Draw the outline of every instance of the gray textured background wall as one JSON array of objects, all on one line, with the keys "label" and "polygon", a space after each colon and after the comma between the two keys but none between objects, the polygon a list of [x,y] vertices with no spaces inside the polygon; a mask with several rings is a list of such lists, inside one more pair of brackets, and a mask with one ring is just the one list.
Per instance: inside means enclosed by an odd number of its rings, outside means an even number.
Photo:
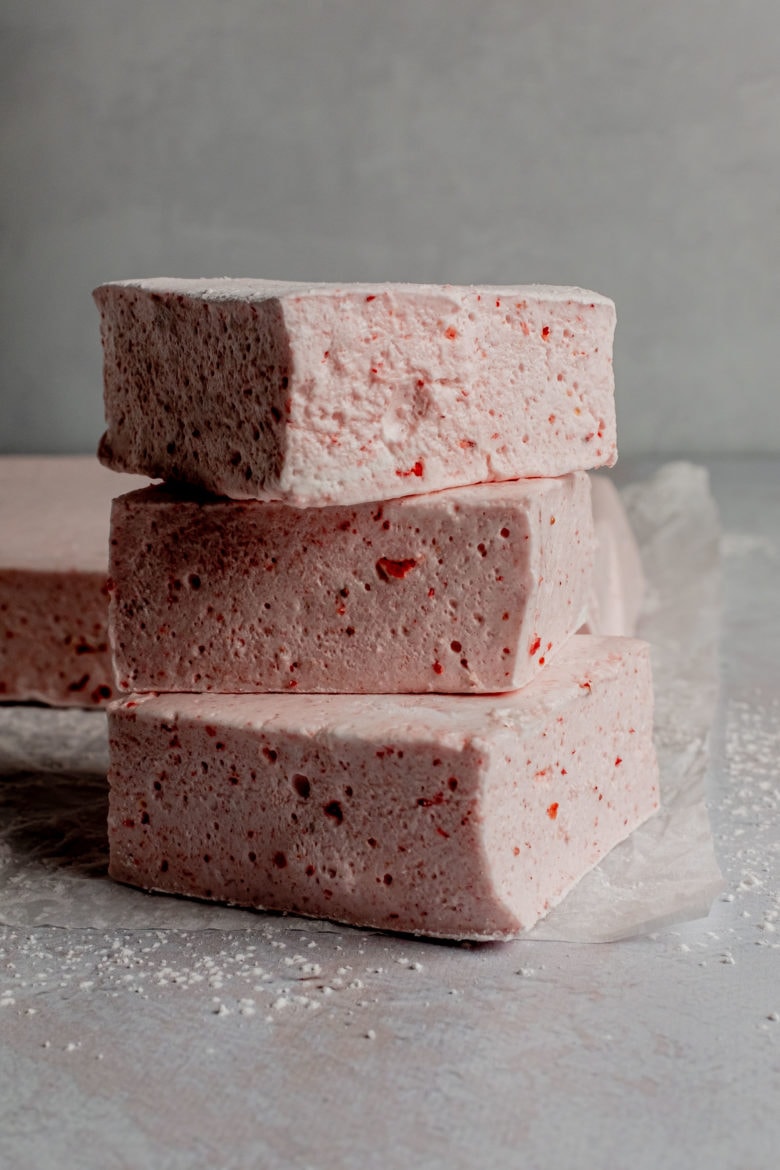
[{"label": "gray textured background wall", "polygon": [[580,283],[615,297],[619,314],[616,361],[621,452],[779,451],[780,225],[780,5],[777,0],[151,0],[4,0],[0,6],[0,79],[2,105],[0,450],[9,451],[93,450],[102,425],[98,328],[89,290],[102,280],[141,275],[253,275],[329,279]]}]

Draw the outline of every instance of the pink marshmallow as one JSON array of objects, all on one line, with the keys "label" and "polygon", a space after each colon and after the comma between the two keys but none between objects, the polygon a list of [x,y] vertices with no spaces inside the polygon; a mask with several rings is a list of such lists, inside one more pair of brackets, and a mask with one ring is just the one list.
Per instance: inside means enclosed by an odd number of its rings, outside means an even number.
[{"label": "pink marshmallow", "polygon": [[191,483],[233,498],[277,499],[296,506],[358,503],[432,491],[454,486],[527,477],[552,477],[616,462],[612,346],[616,311],[610,299],[582,289],[540,286],[468,287],[401,284],[342,285],[223,279],[206,281],[161,278],[105,284],[94,292],[101,314],[107,427],[99,457],[111,468]]},{"label": "pink marshmallow", "polygon": [[111,474],[92,457],[51,457],[7,456],[0,459],[0,700],[38,701],[54,705],[90,707],[107,703],[114,691],[107,630],[108,606],[107,583],[110,503],[112,496],[147,483],[145,479]]},{"label": "pink marshmallow", "polygon": [[610,479],[603,475],[590,475],[596,548],[595,549],[593,579],[587,619],[579,632],[631,636],[635,633],[645,591],[645,579],[638,546],[618,491]]},{"label": "pink marshmallow", "polygon": [[112,511],[110,629],[119,687],[127,691],[470,692],[506,691],[522,686],[557,655],[584,615],[592,571],[592,520],[588,475],[581,471],[565,477],[459,488],[377,504],[304,509],[268,502],[240,502],[152,488],[117,499]]},{"label": "pink marshmallow", "polygon": [[115,879],[149,889],[393,930],[450,938],[497,939],[515,937],[545,915],[605,854],[658,808],[658,776],[652,740],[652,688],[647,645],[626,639],[581,637],[571,639],[556,661],[523,690],[498,696],[268,696],[145,695],[114,703],[110,710],[110,873]]}]

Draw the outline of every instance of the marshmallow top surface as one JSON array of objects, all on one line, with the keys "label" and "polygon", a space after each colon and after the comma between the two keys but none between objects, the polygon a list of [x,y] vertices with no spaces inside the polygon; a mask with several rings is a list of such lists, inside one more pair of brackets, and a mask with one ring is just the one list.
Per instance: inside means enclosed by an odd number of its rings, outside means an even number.
[{"label": "marshmallow top surface", "polygon": [[614,302],[602,294],[575,286],[559,286],[540,284],[514,285],[461,285],[402,282],[363,283],[359,282],[331,283],[321,282],[279,281],[270,279],[225,277],[213,278],[188,278],[154,277],[106,282],[96,290],[116,288],[133,289],[218,302],[235,300],[257,302],[292,296],[321,297],[330,299],[335,295],[353,295],[376,296],[388,293],[396,293],[417,298],[449,298],[459,303],[465,295],[477,291],[483,295],[513,299],[542,299],[546,301],[564,303],[570,301],[614,307]]},{"label": "marshmallow top surface", "polygon": [[569,639],[563,654],[537,675],[529,686],[501,695],[378,695],[214,694],[169,693],[136,695],[113,704],[118,715],[132,710],[145,719],[207,723],[213,719],[220,727],[253,732],[292,734],[307,737],[329,736],[353,740],[364,738],[428,742],[445,741],[458,750],[475,738],[484,739],[508,731],[526,736],[568,707],[574,699],[586,697],[595,671],[601,682],[622,676],[626,654],[644,653],[644,645],[631,639],[577,636]]},{"label": "marshmallow top surface", "polygon": [[149,484],[146,477],[116,474],[101,466],[93,456],[5,456],[0,459],[0,569],[47,571],[66,571],[107,572],[110,507],[113,497]]}]

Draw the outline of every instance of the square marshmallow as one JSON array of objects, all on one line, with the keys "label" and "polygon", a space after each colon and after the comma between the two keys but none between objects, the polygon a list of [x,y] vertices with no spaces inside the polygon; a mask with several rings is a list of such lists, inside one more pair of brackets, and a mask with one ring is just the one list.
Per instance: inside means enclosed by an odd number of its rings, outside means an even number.
[{"label": "square marshmallow", "polygon": [[156,487],[115,500],[112,513],[110,626],[118,685],[123,691],[304,692],[491,692],[517,689],[554,658],[582,621],[591,587],[593,534],[588,476],[582,471],[557,479],[526,480],[453,489],[376,504],[305,509],[270,502],[226,500]]},{"label": "square marshmallow", "polygon": [[101,315],[107,429],[100,446],[100,458],[112,468],[193,484],[233,498],[277,499],[298,506],[367,502],[482,482],[557,475],[615,463],[616,451],[612,349],[616,310],[611,300],[588,290],[542,286],[470,287],[400,284],[342,285],[223,279],[205,281],[161,278],[105,284],[94,292]]},{"label": "square marshmallow", "polygon": [[110,874],[118,880],[149,889],[393,930],[450,938],[498,939],[516,937],[548,912],[589,869],[658,807],[658,777],[652,738],[652,687],[648,646],[634,640],[585,636],[571,638],[557,659],[523,690],[499,696],[138,695],[110,707]]}]

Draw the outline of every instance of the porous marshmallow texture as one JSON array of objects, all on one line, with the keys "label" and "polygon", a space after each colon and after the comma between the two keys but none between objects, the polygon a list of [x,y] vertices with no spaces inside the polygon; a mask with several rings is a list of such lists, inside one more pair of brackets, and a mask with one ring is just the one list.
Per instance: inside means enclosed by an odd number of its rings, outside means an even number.
[{"label": "porous marshmallow texture", "polygon": [[148,481],[132,476],[116,476],[100,466],[94,457],[53,457],[7,456],[0,458],[0,701],[38,701],[53,705],[89,707],[105,705],[114,693],[107,627],[108,615],[107,573],[110,506],[113,495],[135,488]]},{"label": "porous marshmallow texture", "polygon": [[639,641],[573,637],[556,660],[523,690],[500,696],[468,696],[138,695],[110,706],[110,873],[114,878],[144,888],[382,928],[449,938],[498,939],[516,937],[549,911],[587,871],[658,807],[658,776],[652,741],[652,694],[648,647]]},{"label": "porous marshmallow texture", "polygon": [[219,499],[156,487],[124,496],[114,502],[112,517],[110,627],[118,684],[125,691],[472,692],[508,691],[524,685],[555,656],[583,619],[591,583],[593,537],[589,477],[582,471],[557,479],[527,480],[454,489],[377,504],[301,509],[278,503]]},{"label": "porous marshmallow texture", "polygon": [[101,316],[107,429],[100,445],[100,459],[112,468],[193,484],[233,498],[277,499],[298,506],[367,502],[468,484],[528,477],[553,477],[616,462],[612,346],[616,312],[610,299],[584,289],[541,286],[491,287],[383,284],[363,285],[306,284],[257,280],[186,280],[159,278],[106,284],[94,291]]}]

